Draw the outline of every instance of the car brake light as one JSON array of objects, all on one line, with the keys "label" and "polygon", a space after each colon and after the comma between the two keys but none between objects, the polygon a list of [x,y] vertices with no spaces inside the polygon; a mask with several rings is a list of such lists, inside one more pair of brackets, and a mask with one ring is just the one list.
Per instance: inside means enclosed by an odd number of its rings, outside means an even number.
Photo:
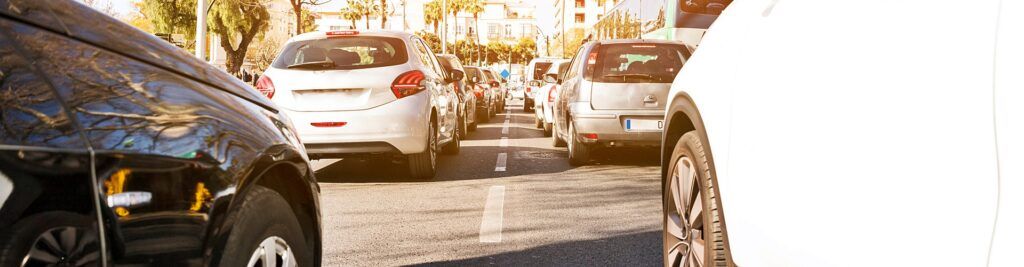
[{"label": "car brake light", "polygon": [[347,36],[358,35],[360,31],[352,30],[341,30],[337,31],[330,31],[326,32],[327,37],[343,36]]},{"label": "car brake light", "polygon": [[492,82],[491,81],[490,85],[492,88],[496,88],[500,87],[500,83],[496,81]]},{"label": "car brake light", "polygon": [[339,127],[344,126],[348,123],[346,122],[314,122],[310,124],[315,127]]},{"label": "car brake light", "polygon": [[533,87],[526,87],[526,88],[525,92],[528,93],[532,92],[531,91],[531,88]]},{"label": "car brake light", "polygon": [[407,96],[417,93],[425,89],[421,83],[425,77],[421,71],[417,70],[413,70],[399,75],[394,81],[391,88],[395,96],[400,99]]},{"label": "car brake light", "polygon": [[275,87],[272,81],[269,76],[263,74],[258,80],[255,87],[260,93],[270,99],[274,96],[275,91]]},{"label": "car brake light", "polygon": [[595,140],[599,138],[598,137],[596,133],[584,133],[586,134],[582,134],[582,137],[586,139],[591,139]]},{"label": "car brake light", "polygon": [[474,93],[478,99],[483,98],[484,96],[484,95],[483,91],[474,91]]},{"label": "car brake light", "polygon": [[548,98],[548,102],[554,102],[557,90],[557,87],[552,86],[550,90],[549,91]]}]

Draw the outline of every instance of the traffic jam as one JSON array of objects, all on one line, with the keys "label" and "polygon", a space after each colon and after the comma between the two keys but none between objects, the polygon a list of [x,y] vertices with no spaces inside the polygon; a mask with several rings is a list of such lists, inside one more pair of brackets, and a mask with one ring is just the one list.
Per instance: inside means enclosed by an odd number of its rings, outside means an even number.
[{"label": "traffic jam", "polygon": [[351,29],[316,31],[291,36],[258,78],[246,83],[175,46],[75,1],[0,1],[0,266],[910,266],[1024,266],[1024,133],[1024,2],[989,0],[972,2],[755,0],[747,1],[623,1],[661,12],[659,26],[640,25],[635,39],[595,31],[569,56],[537,56],[524,65],[521,79],[511,79],[506,69],[445,53],[415,32]]}]

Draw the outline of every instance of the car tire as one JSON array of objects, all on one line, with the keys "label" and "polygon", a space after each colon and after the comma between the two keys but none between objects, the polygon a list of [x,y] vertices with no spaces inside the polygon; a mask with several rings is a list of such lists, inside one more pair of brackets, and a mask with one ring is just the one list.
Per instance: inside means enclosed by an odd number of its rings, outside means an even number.
[{"label": "car tire", "polygon": [[437,130],[432,122],[429,127],[428,136],[428,141],[424,152],[408,155],[408,169],[410,177],[417,179],[432,179],[436,174],[437,146]]},{"label": "car tire", "polygon": [[[663,194],[663,266],[684,266],[688,262],[696,261],[696,256],[689,253],[696,246],[702,246],[704,262],[699,266],[732,266],[723,217],[720,207],[720,200],[714,186],[717,184],[710,169],[706,149],[696,131],[690,131],[682,136],[675,145],[669,163],[668,171],[662,180]],[[693,205],[699,196],[700,210],[699,215],[691,213],[694,209]],[[699,224],[690,220],[700,218]],[[700,236],[700,240],[695,240],[695,236]],[[687,197],[677,197],[683,194]]]},{"label": "car tire", "polygon": [[586,164],[590,159],[591,147],[587,144],[580,142],[576,132],[575,127],[571,121],[569,124],[569,132],[567,141],[568,145],[569,156],[568,157],[570,165],[575,166],[582,166]]},{"label": "car tire", "polygon": [[[471,123],[470,123],[468,127],[468,131],[472,132],[477,130],[478,124],[475,119],[475,121]],[[479,120],[479,119],[480,118],[476,119]]]},{"label": "car tire", "polygon": [[268,188],[257,185],[252,185],[239,204],[239,208],[234,221],[239,222],[230,226],[231,230],[220,260],[219,266],[266,266],[265,257],[269,252],[282,258],[293,257],[297,266],[310,266],[314,264],[314,249],[307,247],[301,225],[297,217],[286,200],[277,192]]},{"label": "car tire", "polygon": [[[489,113],[489,108],[487,108],[483,110],[478,110],[477,115],[477,121],[480,122],[485,123],[489,121],[490,117]],[[476,123],[473,124],[476,125]]]},{"label": "car tire", "polygon": [[566,140],[564,140],[560,138],[558,133],[554,131],[554,128],[551,135],[552,139],[552,146],[557,147],[564,147],[567,145],[565,141]]},{"label": "car tire", "polygon": [[535,128],[540,129],[543,127],[543,123],[540,118],[535,115],[534,117],[535,119]]},{"label": "car tire", "polygon": [[459,139],[463,139],[467,137],[468,135],[469,128],[468,117],[466,116],[460,116],[461,118],[458,129],[459,129],[458,137]]},{"label": "car tire", "polygon": [[50,211],[32,215],[11,226],[6,235],[0,236],[0,240],[4,240],[4,244],[0,245],[0,266],[59,266],[66,264],[73,266],[100,266],[100,245],[96,230],[96,219],[82,214],[64,211]]},{"label": "car tire", "polygon": [[552,136],[553,128],[552,124],[550,123],[543,123],[542,130],[543,128],[543,135],[546,137]]},{"label": "car tire", "polygon": [[451,141],[446,144],[442,149],[442,152],[446,155],[455,155],[459,153],[461,148],[460,139],[462,138],[460,133],[454,133],[458,136],[453,137]]}]

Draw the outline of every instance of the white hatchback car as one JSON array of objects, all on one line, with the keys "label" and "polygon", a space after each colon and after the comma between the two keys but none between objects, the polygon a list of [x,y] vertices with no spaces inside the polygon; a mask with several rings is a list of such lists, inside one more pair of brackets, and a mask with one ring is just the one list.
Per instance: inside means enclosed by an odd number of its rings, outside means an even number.
[{"label": "white hatchback car", "polygon": [[709,30],[695,53],[674,81],[667,110],[663,144],[664,250],[666,266],[815,266],[1024,266],[1024,77],[1024,1],[981,0],[960,4],[921,0],[881,1],[754,0],[733,2]]},{"label": "white hatchback car", "polygon": [[457,136],[457,97],[452,86],[453,78],[461,78],[462,73],[447,75],[428,46],[420,38],[408,33],[380,31],[376,32],[333,31],[307,33],[290,38],[281,53],[257,83],[256,88],[269,97],[285,111],[294,122],[301,140],[311,158],[344,157],[375,155],[400,155],[407,159],[410,175],[419,178],[431,178],[435,175],[437,151],[443,148],[444,152],[457,153],[460,145]]},{"label": "white hatchback car", "polygon": [[555,59],[549,62],[549,68],[541,74],[544,84],[538,87],[535,93],[536,97],[533,106],[535,121],[535,128],[543,128],[543,133],[546,138],[551,136],[553,127],[552,123],[554,119],[553,108],[555,100],[558,95],[558,86],[557,81],[561,74],[565,72],[569,66],[569,59]]}]

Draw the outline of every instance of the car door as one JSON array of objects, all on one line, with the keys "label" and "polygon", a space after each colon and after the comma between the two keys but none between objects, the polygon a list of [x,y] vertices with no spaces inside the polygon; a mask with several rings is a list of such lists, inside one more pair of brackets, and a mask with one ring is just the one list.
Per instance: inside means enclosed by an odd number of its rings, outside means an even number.
[{"label": "car door", "polygon": [[[980,1],[967,5],[946,5],[923,1],[890,1],[883,3],[778,0],[762,2],[742,51],[744,58],[736,66],[738,84],[734,92],[729,167],[722,195],[731,248],[737,263],[788,266],[870,265],[985,266],[995,212],[996,178],[991,75],[996,1]],[[950,229],[956,229],[956,252],[940,256],[934,253],[948,248]],[[871,257],[850,257],[852,252],[868,249]]]},{"label": "car door", "polygon": [[588,47],[584,46],[579,48],[568,69],[562,76],[559,86],[557,101],[555,112],[556,122],[554,126],[556,134],[563,135],[568,132],[569,115],[572,113],[569,107],[569,103],[574,102],[582,77],[582,66],[581,62]]},{"label": "car door", "polygon": [[444,82],[445,73],[441,69],[435,55],[425,43],[421,39],[416,39],[416,48],[423,64],[432,75],[427,75],[429,81],[432,85],[432,92],[438,97],[434,97],[435,105],[437,108],[438,130],[440,134],[439,139],[441,144],[454,137],[455,132],[454,105],[452,104],[453,98],[449,85]]},{"label": "car door", "polygon": [[229,231],[212,230],[209,226],[218,220],[223,221],[240,179],[250,172],[256,156],[274,144],[272,120],[254,115],[266,111],[248,102],[236,100],[236,96],[210,87],[186,77],[62,35],[22,27],[15,30],[22,33],[20,40],[49,79],[71,111],[71,117],[83,130],[82,134],[95,150],[100,206],[105,222],[112,262],[117,265],[147,264],[156,263],[179,266],[201,266],[208,259],[213,248],[206,242],[221,240]]},{"label": "car door", "polygon": [[91,173],[92,162],[87,145],[56,93],[32,63],[32,58],[24,53],[24,47],[15,41],[25,34],[17,29],[30,26],[0,16],[0,266],[36,266],[57,265],[86,266],[103,264],[100,222],[96,207],[95,180]]}]

